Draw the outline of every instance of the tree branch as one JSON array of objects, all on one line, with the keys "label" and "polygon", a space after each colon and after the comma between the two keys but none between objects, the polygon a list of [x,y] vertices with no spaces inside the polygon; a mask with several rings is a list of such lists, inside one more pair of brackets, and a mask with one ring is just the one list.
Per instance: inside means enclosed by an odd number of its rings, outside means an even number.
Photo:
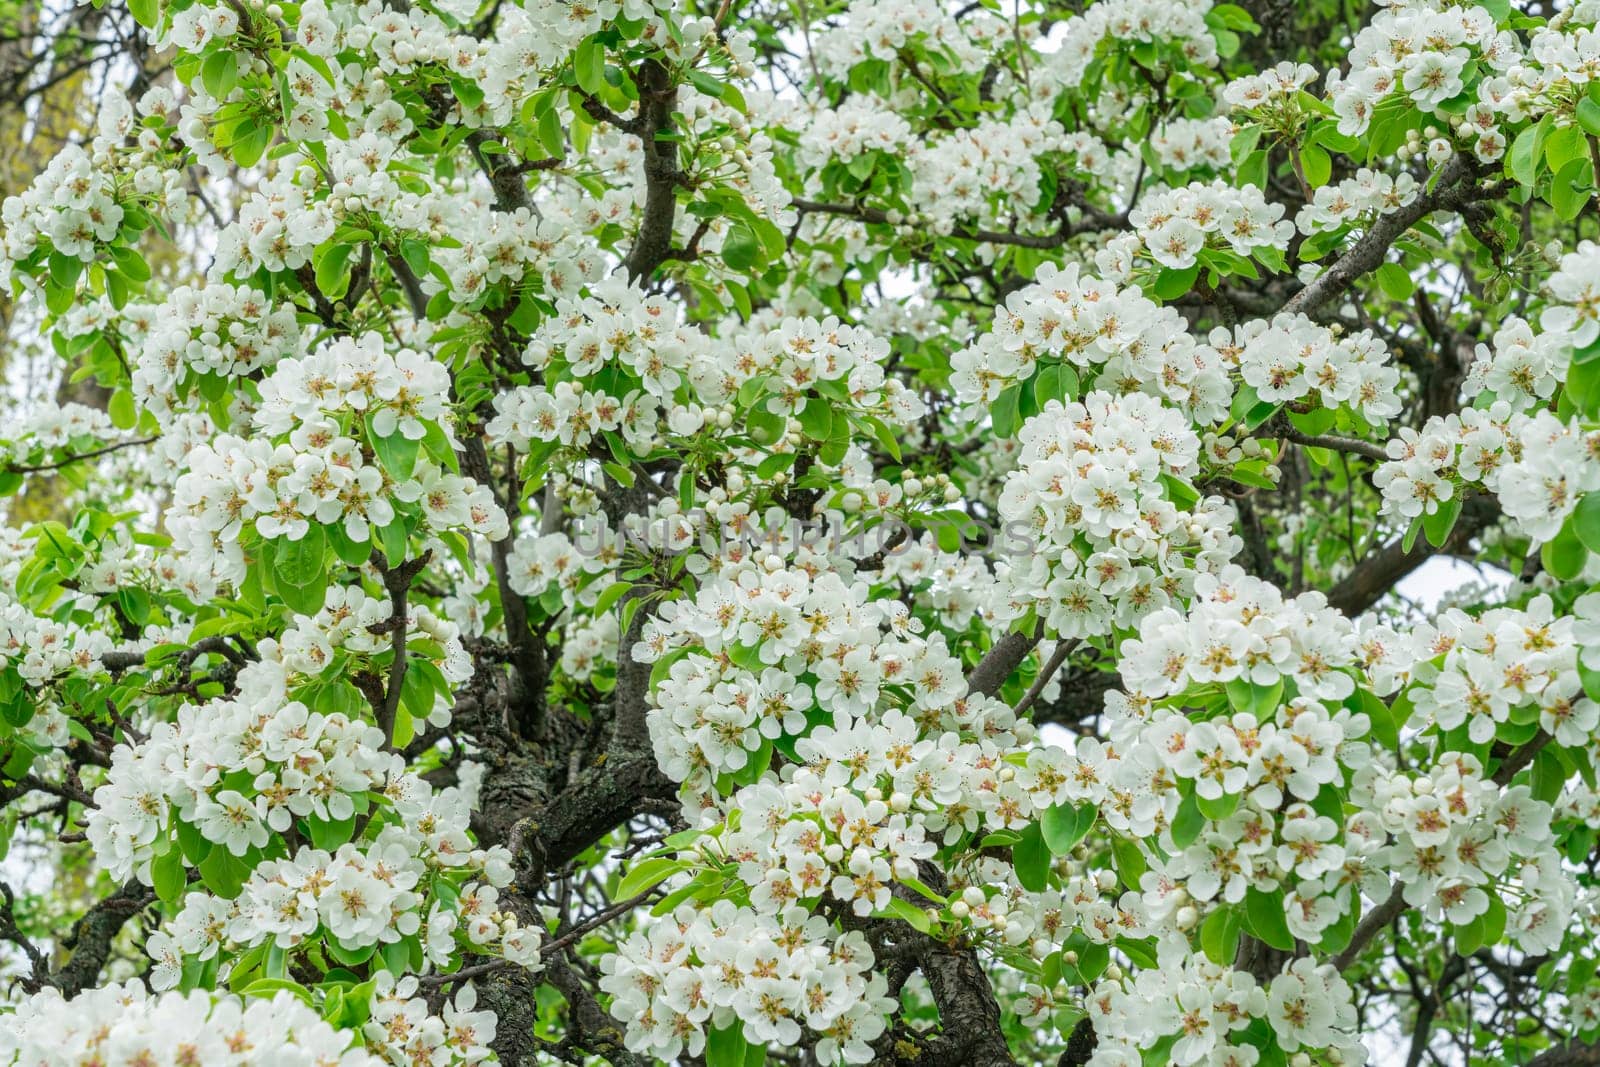
[{"label": "tree branch", "polygon": [[623,265],[633,282],[643,284],[669,256],[676,211],[677,186],[681,177],[678,162],[678,144],[674,141],[661,139],[660,135],[670,133],[677,92],[668,68],[653,57],[642,62],[635,77],[640,95],[639,127],[636,131],[643,141],[646,194],[642,220],[634,245]]},{"label": "tree branch", "polygon": [[1467,155],[1458,153],[1446,161],[1439,172],[1432,192],[1422,192],[1410,203],[1379,216],[1368,231],[1330,267],[1286,303],[1282,312],[1310,314],[1340,296],[1356,279],[1379,266],[1388,250],[1411,226],[1436,209],[1457,207],[1475,198],[1477,191],[1475,185],[1457,186],[1473,174],[1473,163]]}]

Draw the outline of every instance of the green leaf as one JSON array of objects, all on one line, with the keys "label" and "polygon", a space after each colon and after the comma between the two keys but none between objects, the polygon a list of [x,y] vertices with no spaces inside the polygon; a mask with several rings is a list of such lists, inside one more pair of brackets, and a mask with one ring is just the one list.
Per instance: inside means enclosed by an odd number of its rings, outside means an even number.
[{"label": "green leaf", "polygon": [[[395,750],[403,751],[415,738],[415,718],[413,714],[408,708],[402,706],[395,709],[395,718],[392,730],[392,744]],[[408,681],[414,672],[408,671],[406,677]]]},{"label": "green leaf", "polygon": [[763,445],[772,445],[782,438],[787,428],[787,423],[784,418],[767,410],[764,405],[751,410],[746,418],[747,429],[752,439]]},{"label": "green leaf", "polygon": [[1545,570],[1558,580],[1569,581],[1577,578],[1585,567],[1588,557],[1588,550],[1580,539],[1574,528],[1573,516],[1569,516],[1554,538],[1541,547],[1541,560]]},{"label": "green leaf", "polygon": [[1576,110],[1576,120],[1587,135],[1600,137],[1600,104],[1587,95],[1579,99]]},{"label": "green leaf", "polygon": [[1260,31],[1260,27],[1246,9],[1238,5],[1230,3],[1217,4],[1208,14],[1206,21],[1234,31],[1253,33]]},{"label": "green leaf", "polygon": [[1463,956],[1470,956],[1484,945],[1484,926],[1481,915],[1463,924],[1453,925],[1456,952]]},{"label": "green leaf", "polygon": [[320,292],[331,300],[340,299],[348,289],[349,277],[346,269],[354,246],[347,244],[337,244],[329,247],[316,256],[314,276],[316,285]]},{"label": "green leaf", "polygon": [[169,903],[177,902],[181,898],[186,887],[187,881],[182,852],[176,847],[171,847],[163,854],[155,857],[151,865],[152,882],[158,897],[163,901]]},{"label": "green leaf", "polygon": [[354,948],[347,946],[337,939],[329,937],[325,939],[322,944],[326,951],[338,962],[348,967],[358,967],[364,965],[374,954],[375,946],[370,945],[359,948]]},{"label": "green leaf", "polygon": [[681,861],[666,857],[655,857],[636,862],[629,868],[620,881],[613,896],[616,901],[628,900],[655,886],[686,867]]},{"label": "green leaf", "polygon": [[747,272],[761,263],[763,253],[760,239],[752,228],[743,221],[735,221],[729,227],[722,244],[722,259],[729,268],[741,272]]},{"label": "green leaf", "polygon": [[355,830],[356,816],[352,815],[342,820],[326,820],[308,816],[304,821],[305,829],[314,847],[330,852],[351,841]]},{"label": "green leaf", "polygon": [[122,244],[111,247],[110,252],[118,271],[126,277],[130,282],[141,283],[149,280],[151,273],[149,266],[137,249]]},{"label": "green leaf", "polygon": [[359,567],[367,562],[371,555],[370,546],[367,542],[358,543],[348,535],[343,522],[323,528],[339,560],[348,566]]},{"label": "green leaf", "polygon": [[1082,985],[1089,985],[1096,981],[1104,972],[1110,961],[1110,947],[1104,944],[1089,942],[1078,948],[1079,957],[1076,968]]},{"label": "green leaf", "polygon": [[1544,139],[1543,145],[1545,158],[1552,173],[1559,174],[1569,163],[1586,157],[1588,153],[1587,138],[1581,129],[1575,126],[1553,127]]},{"label": "green leaf", "polygon": [[148,30],[155,28],[159,15],[159,0],[128,0],[128,9],[133,18],[143,27]]},{"label": "green leaf", "polygon": [[1245,921],[1249,932],[1259,940],[1281,951],[1294,951],[1295,939],[1288,929],[1282,896],[1278,892],[1267,893],[1252,887],[1247,892],[1245,903]]},{"label": "green leaf", "polygon": [[404,560],[408,546],[409,536],[403,520],[397,517],[393,522],[377,531],[380,545],[390,566],[396,566]]},{"label": "green leaf", "polygon": [[1571,221],[1581,213],[1592,195],[1594,182],[1591,159],[1586,155],[1564,162],[1551,179],[1548,199],[1557,216],[1564,221]]},{"label": "green leaf", "polygon": [[1136,842],[1128,838],[1116,836],[1112,838],[1112,848],[1115,867],[1119,877],[1127,888],[1138,890],[1141,876],[1147,871],[1147,863]]},{"label": "green leaf", "polygon": [[1235,710],[1252,714],[1260,721],[1268,720],[1282,703],[1283,682],[1281,677],[1269,685],[1258,685],[1242,678],[1227,682],[1225,688],[1230,704]]},{"label": "green leaf", "polygon": [[1300,154],[1301,165],[1308,184],[1314,189],[1326,185],[1331,175],[1331,159],[1326,151],[1318,146],[1309,144],[1302,147]]},{"label": "green leaf", "polygon": [[1097,819],[1097,807],[1087,804],[1080,807],[1069,804],[1057,804],[1045,810],[1040,819],[1040,827],[1044,842],[1054,856],[1068,854],[1089,832]]},{"label": "green leaf", "polygon": [[1548,130],[1553,124],[1553,114],[1548,114],[1541,121],[1526,128],[1514,139],[1506,158],[1506,172],[1521,185],[1531,188],[1536,182],[1543,159],[1543,142]]},{"label": "green leaf", "polygon": [[274,587],[280,598],[295,612],[302,615],[315,615],[323,607],[329,577],[326,564],[326,537],[321,526],[314,523],[308,527],[306,535],[297,541],[282,539],[275,541],[272,556]]},{"label": "green leaf", "polygon": [[1153,294],[1164,301],[1172,301],[1186,294],[1193,286],[1198,276],[1200,268],[1198,263],[1185,268],[1179,269],[1169,268],[1163,269],[1157,277],[1152,287]]},{"label": "green leaf", "polygon": [[1591,552],[1600,553],[1600,492],[1594,492],[1583,495],[1569,520],[1578,539]]},{"label": "green leaf", "polygon": [[565,152],[565,134],[558,110],[553,106],[547,108],[539,118],[537,130],[540,143],[550,158],[564,157]]},{"label": "green leaf", "polygon": [[274,128],[269,124],[251,119],[247,132],[232,142],[229,147],[236,163],[243,167],[253,166],[262,158],[271,142]]},{"label": "green leaf", "polygon": [[1485,890],[1490,903],[1487,910],[1481,918],[1485,945],[1496,945],[1503,939],[1508,917],[1506,907],[1492,884],[1485,886]]},{"label": "green leaf", "polygon": [[198,865],[202,880],[205,886],[219,897],[231,899],[237,896],[251,872],[251,866],[232,855],[227,847],[218,846],[211,849]]},{"label": "green leaf", "polygon": [[833,420],[831,406],[826,400],[816,397],[806,399],[805,406],[798,414],[802,430],[807,437],[815,441],[826,441],[831,434]]},{"label": "green leaf", "polygon": [[255,998],[269,998],[280,992],[290,992],[308,1006],[312,1006],[313,1000],[311,991],[296,981],[279,977],[269,977],[256,980],[240,991],[240,996],[246,999]]},{"label": "green leaf", "polygon": [[232,50],[220,49],[206,57],[201,66],[201,80],[207,92],[221,103],[238,84],[237,56]]},{"label": "green leaf", "polygon": [[932,919],[926,910],[900,898],[892,898],[882,914],[888,917],[901,919],[920,932],[926,934],[932,931]]},{"label": "green leaf", "polygon": [[1200,810],[1196,796],[1191,788],[1184,796],[1171,826],[1171,835],[1175,847],[1180,850],[1185,849],[1196,840],[1206,823],[1206,818]]},{"label": "green leaf", "polygon": [[1236,810],[1240,799],[1240,793],[1226,793],[1217,798],[1208,798],[1197,794],[1197,803],[1200,811],[1206,818],[1215,822],[1219,822],[1232,816]]},{"label": "green leaf", "polygon": [[1416,288],[1411,277],[1401,263],[1386,262],[1377,269],[1375,276],[1382,291],[1392,299],[1400,302],[1409,301]]},{"label": "green leaf", "polygon": [[1575,353],[1573,362],[1569,368],[1564,393],[1575,409],[1586,416],[1592,417],[1600,412],[1600,358],[1580,358],[1580,354]]},{"label": "green leaf", "polygon": [[704,1056],[706,1067],[747,1067],[747,1060],[751,1047],[744,1036],[741,1023],[736,1020],[731,1026],[713,1028],[707,1035]]},{"label": "green leaf", "polygon": [[138,416],[133,395],[129,388],[120,388],[112,394],[107,410],[113,425],[118,429],[127,430],[131,429],[136,425]]},{"label": "green leaf", "polygon": [[1453,529],[1462,509],[1462,496],[1458,493],[1451,499],[1439,504],[1432,513],[1425,513],[1422,517],[1422,528],[1429,544],[1435,547],[1443,547]]},{"label": "green leaf", "polygon": [[606,51],[597,36],[590,36],[580,43],[574,54],[574,71],[578,86],[591,95],[600,93],[606,85],[604,76]]},{"label": "green leaf", "polygon": [[1023,888],[1031,892],[1041,892],[1047,888],[1051,854],[1044,841],[1039,825],[1036,821],[1020,831],[1021,839],[1012,848],[1012,857],[1018,880]]},{"label": "green leaf", "polygon": [[1390,707],[1374,694],[1364,688],[1359,691],[1361,711],[1367,715],[1371,723],[1372,736],[1385,747],[1391,750],[1399,750],[1399,730]]},{"label": "green leaf", "polygon": [[1212,911],[1201,925],[1200,934],[1201,946],[1205,954],[1213,963],[1223,966],[1231,966],[1235,958],[1243,924],[1237,909],[1230,907],[1221,907]]},{"label": "green leaf", "polygon": [[368,434],[375,454],[384,470],[397,482],[408,481],[412,475],[421,447],[421,440],[408,438],[398,430],[385,437],[377,437],[371,432],[369,415],[368,424]]},{"label": "green leaf", "polygon": [[1002,439],[1012,438],[1022,421],[1019,407],[1020,393],[1020,385],[1013,384],[1002,391],[990,407],[992,424],[995,435]]}]

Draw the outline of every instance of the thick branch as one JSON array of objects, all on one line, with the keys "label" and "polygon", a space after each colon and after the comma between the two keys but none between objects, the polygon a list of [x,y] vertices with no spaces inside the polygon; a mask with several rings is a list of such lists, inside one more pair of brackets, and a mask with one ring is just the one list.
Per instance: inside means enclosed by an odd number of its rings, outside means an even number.
[{"label": "thick branch", "polygon": [[56,988],[69,999],[95,984],[111,953],[113,943],[125,922],[153,900],[154,894],[136,881],[130,881],[114,894],[99,901],[78,921],[66,943],[72,950],[72,955],[62,968],[48,976],[46,983]]},{"label": "thick branch", "polygon": [[643,140],[646,195],[641,224],[634,245],[623,265],[630,278],[641,285],[669,257],[676,210],[677,186],[681,176],[678,163],[678,147],[675,141],[661,139],[660,135],[670,133],[677,92],[669,70],[657,59],[647,59],[640,66],[636,79],[640,95],[639,134]]},{"label": "thick branch", "polygon": [[993,696],[1043,637],[1043,627],[1041,623],[1031,636],[1016,632],[1009,632],[993,644],[986,655],[974,668],[967,678],[969,693]]},{"label": "thick branch", "polygon": [[1527,1061],[1527,1067],[1600,1067],[1600,1044],[1574,1041],[1547,1049]]},{"label": "thick branch", "polygon": [[1346,615],[1355,616],[1365,611],[1384,596],[1398,582],[1438,552],[1455,552],[1465,548],[1475,535],[1494,520],[1498,512],[1492,501],[1482,496],[1465,500],[1462,513],[1442,549],[1436,549],[1419,536],[1409,549],[1405,548],[1403,538],[1397,538],[1367,556],[1327,593],[1329,603]]}]

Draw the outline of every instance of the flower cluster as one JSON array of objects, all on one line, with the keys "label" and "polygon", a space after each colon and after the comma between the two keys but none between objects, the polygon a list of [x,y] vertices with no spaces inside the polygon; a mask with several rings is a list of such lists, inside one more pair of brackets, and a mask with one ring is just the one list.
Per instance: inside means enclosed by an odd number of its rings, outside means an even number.
[{"label": "flower cluster", "polygon": [[1415,637],[1419,658],[1432,654],[1414,670],[1410,692],[1417,711],[1426,715],[1443,732],[1465,725],[1468,739],[1476,745],[1489,741],[1502,724],[1537,717],[1540,726],[1561,745],[1582,746],[1600,723],[1600,707],[1583,694],[1577,670],[1579,650],[1573,617],[1555,617],[1549,597],[1539,595],[1525,609],[1495,608],[1474,619],[1453,608]]},{"label": "flower cluster", "polygon": [[0,457],[21,465],[55,452],[86,452],[100,446],[105,439],[115,436],[116,431],[109,416],[104,410],[73,402],[33,410],[19,419],[6,431],[7,437],[0,440]]},{"label": "flower cluster", "polygon": [[4,258],[8,264],[28,259],[45,241],[49,249],[66,257],[92,263],[98,249],[110,244],[119,234],[125,214],[124,206],[117,200],[109,169],[95,165],[90,153],[80,145],[65,144],[23,194],[7,198],[0,210],[0,218],[4,223]]},{"label": "flower cluster", "polygon": [[1213,6],[1210,0],[1181,4],[1164,3],[1159,0],[1104,0],[1067,19],[1061,33],[1061,45],[1052,57],[1052,74],[1066,84],[1080,84],[1089,66],[1099,55],[1101,43],[1108,39],[1122,47],[1151,42],[1173,46],[1193,66],[1210,66],[1218,61],[1216,42],[1206,21],[1206,16]]},{"label": "flower cluster", "polygon": [[155,314],[134,358],[132,380],[135,397],[165,421],[179,398],[191,393],[200,377],[227,379],[244,376],[299,352],[301,337],[294,310],[287,306],[274,307],[265,295],[253,288],[216,282],[199,289],[182,286],[173,291]]},{"label": "flower cluster", "polygon": [[[274,647],[268,643],[258,650],[264,658],[278,660],[293,682],[321,677],[341,678],[361,667],[387,666],[392,650],[393,601],[388,596],[374,596],[357,585],[329,587],[323,607],[313,616],[298,616]],[[422,604],[408,603],[405,622],[408,657],[413,668],[436,670],[447,686],[458,686],[473,677],[472,662],[462,643],[459,626]],[[441,687],[427,720],[439,729],[450,723],[448,690]]]},{"label": "flower cluster", "polygon": [[[525,449],[533,440],[582,447],[603,431],[617,431],[628,444],[648,449],[663,432],[682,437],[727,428],[715,406],[733,400],[747,382],[760,377],[765,386],[764,411],[789,417],[802,412],[812,391],[821,385],[842,386],[845,400],[898,426],[922,416],[925,407],[917,394],[883,373],[888,343],[862,328],[841,324],[837,319],[789,318],[769,332],[753,322],[748,332],[718,342],[678,322],[676,308],[660,298],[644,297],[618,275],[591,287],[590,295],[558,303],[557,314],[540,325],[524,353],[524,361],[555,384],[523,386],[498,394],[487,430],[491,441]],[[628,392],[620,399],[585,383],[601,372],[623,370]]]},{"label": "flower cluster", "polygon": [[878,100],[862,95],[852,95],[836,109],[822,108],[807,116],[800,137],[801,159],[807,166],[820,167],[831,160],[847,163],[872,151],[895,152],[904,150],[913,140],[909,123]]},{"label": "flower cluster", "polygon": [[387,945],[406,950],[398,958],[406,968],[449,968],[462,951],[497,955],[530,969],[539,967],[540,930],[520,924],[514,915],[498,907],[498,890],[511,882],[510,855],[502,848],[473,850],[466,829],[470,813],[462,797],[452,792],[433,794],[419,778],[396,779],[389,792],[403,821],[386,827],[369,842],[345,843],[333,851],[303,846],[293,856],[259,862],[233,899],[201,892],[189,892],[176,916],[148,938],[146,948],[155,961],[150,980],[155,989],[168,988],[180,981],[185,961],[232,957],[264,943],[285,951],[332,938],[346,958],[356,961]]},{"label": "flower cluster", "polygon": [[914,44],[946,56],[960,68],[980,68],[997,43],[1006,40],[1012,32],[1008,22],[984,10],[959,17],[937,0],[859,0],[849,5],[843,24],[817,37],[810,52],[823,71],[832,76],[843,76],[854,66],[870,59],[895,62],[908,45]]},{"label": "flower cluster", "polygon": [[286,832],[296,820],[345,821],[356,815],[357,798],[382,789],[403,772],[403,759],[381,750],[385,739],[373,725],[342,712],[324,714],[278,695],[269,670],[248,670],[240,700],[220,700],[182,708],[175,724],[160,724],[136,748],[123,745],[114,750],[108,781],[95,790],[95,807],[87,817],[87,834],[99,864],[120,880],[136,874],[146,884],[153,884],[150,861],[169,850],[176,820],[192,828],[205,840],[237,857],[264,849],[273,835]]},{"label": "flower cluster", "polygon": [[831,721],[838,730],[884,706],[904,706],[913,717],[968,726],[995,713],[976,702],[966,702],[963,671],[941,637],[920,638],[901,604],[869,598],[865,583],[848,584],[836,573],[809,574],[770,555],[771,567],[750,562],[726,568],[702,585],[693,598],[669,603],[647,623],[632,655],[637,662],[665,663],[663,683],[654,688],[648,721],[658,760],[669,777],[706,798],[717,775],[740,772],[756,752],[770,752],[773,741],[801,736],[817,721]]},{"label": "flower cluster", "polygon": [[426,1064],[432,1067],[454,1067],[494,1061],[491,1046],[498,1029],[498,1020],[491,1010],[477,1010],[477,990],[470,984],[460,987],[452,1001],[446,1001],[438,1015],[430,1013],[426,998],[419,995],[416,977],[409,976],[398,981],[388,972],[379,972],[370,1004],[370,1016],[361,1029],[369,1047],[395,1067]]},{"label": "flower cluster", "polygon": [[1476,484],[1495,494],[1512,529],[1538,542],[1553,539],[1584,494],[1600,489],[1600,431],[1585,431],[1577,421],[1563,422],[1544,408],[1530,414],[1512,414],[1508,404],[1499,400],[1485,410],[1470,408],[1447,416],[1430,418],[1419,432],[1406,427],[1387,444],[1390,460],[1379,467],[1373,481],[1383,494],[1383,511],[1408,520],[1433,513],[1457,496],[1465,485]]},{"label": "flower cluster", "polygon": [[1319,187],[1315,192],[1311,203],[1301,208],[1295,219],[1295,224],[1301,232],[1308,235],[1340,229],[1351,223],[1370,220],[1410,203],[1419,195],[1421,187],[1411,175],[1403,172],[1397,176],[1361,167],[1354,177]]},{"label": "flower cluster", "polygon": [[1043,106],[1019,110],[1005,118],[982,118],[975,128],[955,130],[922,146],[908,161],[914,176],[913,194],[920,214],[936,232],[948,232],[958,220],[970,218],[986,223],[1013,216],[1030,217],[1039,201],[1042,173],[1039,156],[1052,149],[1087,149],[1091,154],[1102,145],[1091,137],[1069,139],[1063,128]]},{"label": "flower cluster", "polygon": [[1475,397],[1487,392],[1497,400],[1503,400],[1516,412],[1544,405],[1565,380],[1573,349],[1572,337],[1563,330],[1547,328],[1536,333],[1529,323],[1513,315],[1504,321],[1492,337],[1492,345],[1476,345],[1475,358],[1463,387],[1463,394]]},{"label": "flower cluster", "polygon": [[1251,1067],[1259,1061],[1259,1049],[1241,1033],[1254,1020],[1267,1019],[1283,1050],[1292,1051],[1302,1047],[1329,1050],[1329,1062],[1350,1065],[1365,1063],[1366,1052],[1356,1035],[1356,1017],[1350,988],[1331,966],[1319,967],[1309,958],[1296,959],[1263,990],[1251,975],[1192,956],[1185,941],[1165,940],[1161,946],[1161,965],[1127,977],[1107,978],[1096,984],[1085,1002],[1098,1039],[1090,1067],[1113,1067],[1142,1062],[1152,1050],[1163,1054],[1163,1061],[1178,1065],[1204,1064],[1208,1067]]},{"label": "flower cluster", "polygon": [[1185,507],[1174,501],[1173,484],[1184,486],[1197,475],[1200,441],[1183,415],[1151,396],[1136,393],[1118,397],[1095,391],[1081,403],[1050,402],[1018,432],[1022,447],[1018,468],[1006,480],[997,508],[1008,529],[1026,531],[1037,547],[1027,560],[1010,560],[1001,573],[1010,607],[1003,615],[1016,618],[1031,609],[1062,638],[1103,635],[1116,625],[1125,626],[1187,591],[1197,574],[1222,568],[1238,548],[1231,508],[1216,499]]},{"label": "flower cluster", "polygon": [[873,1062],[871,1043],[885,1030],[885,1018],[895,1005],[882,975],[873,971],[874,955],[859,931],[836,936],[825,919],[797,906],[775,915],[761,914],[723,899],[702,910],[685,904],[669,917],[637,931],[602,961],[601,989],[611,995],[610,1014],[625,1025],[628,1049],[670,1063],[682,1054],[701,1055],[711,1026],[740,1025],[746,1039],[759,1046],[795,1046],[801,1038],[802,1025],[820,1036],[813,1053],[824,1064]]},{"label": "flower cluster", "polygon": [[[746,887],[753,907],[765,913],[827,895],[863,918],[888,906],[893,882],[908,883],[916,878],[918,861],[932,857],[938,843],[953,844],[974,833],[1022,829],[1050,806],[1073,798],[1072,756],[1054,745],[1024,749],[997,727],[1008,725],[997,706],[972,740],[919,728],[917,720],[894,710],[877,719],[840,719],[837,726],[822,725],[794,746],[801,765],[779,782],[768,780],[744,787],[728,801],[742,812],[740,829],[723,834],[720,846]],[[1004,901],[974,912],[987,902],[981,897],[956,916],[979,929],[995,927],[1014,945],[1028,942],[1036,925],[1008,915]],[[975,711],[988,705],[982,698],[969,697]]]},{"label": "flower cluster", "polygon": [[1301,695],[1340,702],[1354,690],[1353,672],[1357,662],[1357,641],[1352,625],[1316,591],[1286,600],[1275,586],[1247,575],[1235,565],[1216,575],[1201,575],[1194,580],[1194,595],[1186,613],[1168,606],[1149,615],[1139,625],[1139,636],[1123,643],[1122,679],[1130,691],[1153,700],[1175,695],[1195,685],[1222,684],[1241,679],[1264,687],[1280,680],[1292,681]]},{"label": "flower cluster", "polygon": [[1181,269],[1193,266],[1208,248],[1226,248],[1245,258],[1264,248],[1286,251],[1295,226],[1283,218],[1283,205],[1268,201],[1255,185],[1237,188],[1219,179],[1209,183],[1194,182],[1186,186],[1143,196],[1128,217],[1143,252],[1164,268]]},{"label": "flower cluster", "polygon": [[70,622],[38,615],[13,599],[10,591],[0,591],[0,679],[13,669],[23,682],[35,687],[40,687],[73,670],[90,670],[97,667],[99,657],[112,649],[113,642],[105,633]]},{"label": "flower cluster", "polygon": [[1171,118],[1152,134],[1149,143],[1163,166],[1176,171],[1207,169],[1218,171],[1226,170],[1231,163],[1230,146],[1233,124],[1223,116],[1204,119]]},{"label": "flower cluster", "polygon": [[1368,838],[1366,870],[1380,873],[1363,881],[1363,889],[1376,900],[1388,896],[1391,876],[1401,882],[1405,901],[1433,921],[1463,925],[1497,907],[1505,910],[1508,940],[1528,954],[1549,951],[1562,942],[1577,892],[1554,847],[1550,806],[1534,798],[1526,785],[1503,787],[1485,777],[1479,760],[1470,754],[1450,753],[1448,760],[1421,774],[1392,772],[1375,763],[1353,778],[1350,797],[1363,811],[1352,818],[1350,838],[1360,835]]},{"label": "flower cluster", "polygon": [[89,990],[69,1000],[52,988],[25,998],[14,1013],[0,1017],[0,1062],[10,1067],[60,1067],[88,1063],[125,1064],[203,1064],[207,1067],[381,1067],[382,1061],[362,1049],[349,1047],[349,1035],[324,1021],[314,1009],[290,992],[280,991],[273,998],[242,1001],[236,996],[198,991],[150,996],[138,982]]},{"label": "flower cluster", "polygon": [[1222,100],[1233,113],[1270,122],[1277,113],[1285,111],[1294,112],[1299,111],[1299,94],[1318,77],[1316,69],[1308,64],[1297,64],[1285,61],[1276,65],[1273,69],[1230,80],[1222,91]]},{"label": "flower cluster", "polygon": [[188,457],[191,470],[177,479],[167,517],[175,547],[210,563],[219,578],[242,583],[246,573],[242,536],[248,528],[266,539],[302,540],[312,524],[341,526],[344,535],[360,546],[397,518],[396,502],[412,507],[430,530],[467,529],[495,540],[506,535],[508,522],[489,488],[441,468],[436,461],[416,456],[429,437],[447,460],[451,446],[443,428],[449,377],[443,365],[410,349],[387,353],[380,336],[371,332],[358,339],[341,338],[302,358],[283,358],[260,386],[260,400],[250,418],[256,433],[248,438],[225,434],[195,448]]},{"label": "flower cluster", "polygon": [[1368,329],[1339,336],[1302,314],[1281,314],[1270,320],[1253,320],[1234,328],[1218,327],[1211,333],[1210,342],[1220,353],[1226,365],[1237,367],[1243,382],[1255,390],[1258,399],[1273,404],[1289,403],[1314,395],[1326,409],[1349,407],[1372,424],[1383,425],[1400,413],[1399,372],[1391,363],[1388,345]]},{"label": "flower cluster", "polygon": [[1226,413],[1233,394],[1225,366],[1215,352],[1192,339],[1178,311],[1155,304],[1136,287],[1123,288],[1080,274],[1074,264],[1059,270],[1046,264],[1038,269],[1035,283],[1010,295],[990,330],[951,357],[951,385],[964,403],[989,404],[1010,384],[1027,381],[1039,368],[1059,362],[1064,369],[1096,373],[1084,381],[1085,387],[1119,393],[1134,387],[1159,396],[1204,424],[1218,420]]},{"label": "flower cluster", "polygon": [[1442,105],[1463,93],[1469,62],[1476,59],[1488,67],[1504,70],[1521,53],[1514,35],[1497,30],[1492,13],[1476,5],[1446,5],[1428,0],[1390,5],[1375,13],[1370,23],[1357,34],[1350,51],[1348,73],[1330,75],[1328,88],[1342,134],[1359,135],[1367,130],[1378,105],[1395,93],[1403,94],[1418,110],[1442,116]]},{"label": "flower cluster", "polygon": [[1573,346],[1587,347],[1600,338],[1600,244],[1585,239],[1574,251],[1562,255],[1557,269],[1548,281],[1548,291],[1554,303],[1543,311],[1539,322],[1544,330],[1570,334]]}]

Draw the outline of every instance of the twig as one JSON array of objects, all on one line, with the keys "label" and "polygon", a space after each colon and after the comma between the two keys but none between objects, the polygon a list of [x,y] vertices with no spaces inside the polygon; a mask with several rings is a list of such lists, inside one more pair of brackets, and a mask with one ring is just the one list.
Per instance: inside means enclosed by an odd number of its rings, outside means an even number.
[{"label": "twig", "polygon": [[35,465],[27,465],[9,464],[6,469],[12,473],[34,473],[59,469],[75,463],[89,460],[127,448],[153,443],[157,438],[153,436],[119,442],[83,453],[70,455],[54,462]]},{"label": "twig", "polygon": [[[652,888],[626,900],[613,904],[571,928],[553,940],[540,946],[540,955],[548,955],[561,951],[582,937],[648,901],[657,890]],[[445,985],[469,980],[517,965],[508,959],[496,959],[485,963],[463,968],[455,972],[421,977],[418,983],[425,987]]]},{"label": "twig", "polygon": [[1073,638],[1058,642],[1048,661],[1044,664],[1030,687],[1013,710],[1019,717],[1031,707],[1077,645],[1079,639]]}]

